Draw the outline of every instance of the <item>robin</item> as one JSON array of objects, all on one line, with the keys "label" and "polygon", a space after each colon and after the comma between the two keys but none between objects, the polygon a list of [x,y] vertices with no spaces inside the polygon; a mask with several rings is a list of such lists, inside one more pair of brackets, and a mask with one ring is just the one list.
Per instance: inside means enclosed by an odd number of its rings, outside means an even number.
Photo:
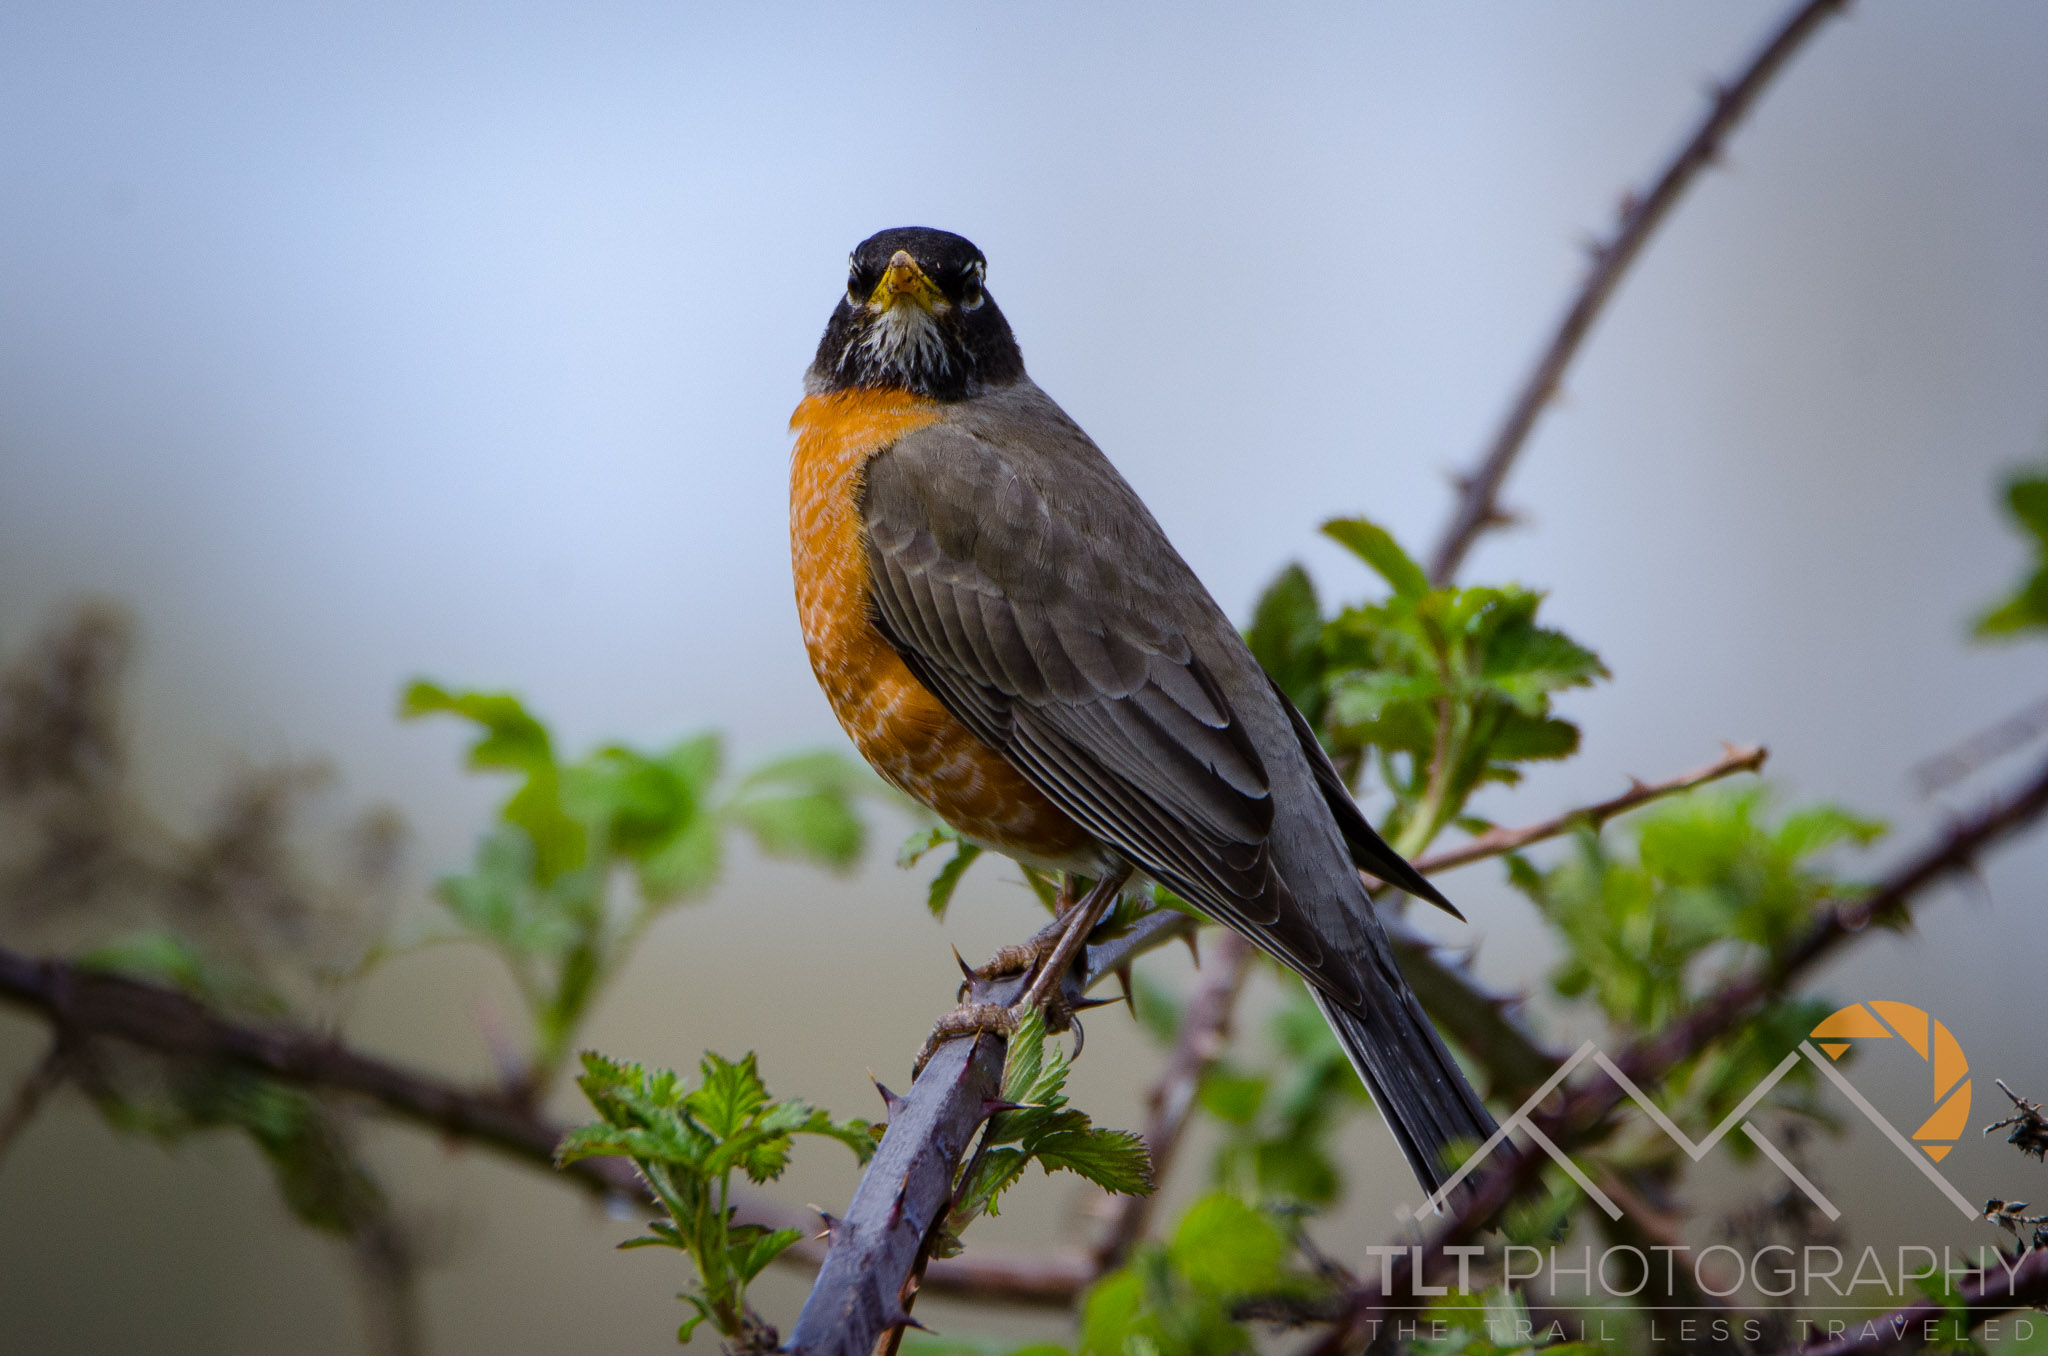
[{"label": "robin", "polygon": [[839,720],[873,768],[973,842],[1027,864],[1116,887],[1133,874],[1161,884],[1301,975],[1426,1189],[1441,1185],[1447,1145],[1487,1139],[1496,1126],[1406,985],[1358,871],[1457,912],[1370,827],[1306,721],[1271,679],[1129,485],[1077,424],[1029,378],[1012,331],[985,285],[986,259],[968,239],[940,230],[904,227],[875,234],[857,248],[794,414],[791,508],[795,588],[810,663]]}]

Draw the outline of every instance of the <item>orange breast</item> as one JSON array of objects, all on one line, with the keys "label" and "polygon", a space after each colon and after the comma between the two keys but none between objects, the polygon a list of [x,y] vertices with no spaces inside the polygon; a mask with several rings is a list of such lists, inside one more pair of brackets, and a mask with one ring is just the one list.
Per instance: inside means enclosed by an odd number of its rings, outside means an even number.
[{"label": "orange breast", "polygon": [[864,757],[883,777],[928,807],[970,839],[1039,866],[1086,869],[1094,864],[1091,837],[947,711],[915,677],[869,619],[867,561],[858,508],[860,481],[868,459],[897,439],[938,419],[940,407],[903,392],[850,391],[806,398],[790,421],[796,436],[791,479],[791,535],[797,603],[810,662],[835,714]]}]

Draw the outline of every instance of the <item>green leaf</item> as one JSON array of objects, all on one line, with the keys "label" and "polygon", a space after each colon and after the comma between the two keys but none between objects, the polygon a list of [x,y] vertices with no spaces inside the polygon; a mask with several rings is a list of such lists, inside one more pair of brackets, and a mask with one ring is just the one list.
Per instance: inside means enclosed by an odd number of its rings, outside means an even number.
[{"label": "green leaf", "polygon": [[426,680],[416,680],[407,687],[401,699],[400,718],[413,719],[432,714],[454,714],[481,726],[483,736],[470,748],[469,765],[475,769],[495,769],[533,773],[554,767],[551,739],[545,726],[528,712],[515,694],[504,692],[452,691]]},{"label": "green leaf", "polygon": [[1282,1265],[1289,1252],[1289,1244],[1270,1218],[1226,1193],[1216,1192],[1202,1198],[1184,1216],[1169,1245],[1172,1262],[1196,1287],[1224,1294],[1248,1293],[1275,1288],[1282,1278]]},{"label": "green leaf", "polygon": [[2009,480],[2005,493],[2007,511],[2022,531],[2031,537],[2037,564],[2009,597],[1981,614],[1975,624],[1975,633],[1982,638],[2009,638],[2048,627],[2048,475],[2021,475]]},{"label": "green leaf", "polygon": [[471,748],[468,761],[472,769],[510,771],[523,774],[525,781],[499,811],[500,820],[525,831],[535,850],[535,874],[544,884],[582,865],[588,849],[584,829],[560,806],[559,775],[548,730],[512,693],[472,691],[453,692],[425,680],[412,682],[402,697],[401,717],[411,719],[430,714],[454,714],[481,726],[482,736]]},{"label": "green leaf", "polygon": [[933,877],[927,892],[928,909],[936,919],[943,919],[959,883],[983,851],[978,845],[962,840],[957,843],[954,854]]},{"label": "green leaf", "polygon": [[738,1134],[769,1101],[768,1092],[759,1076],[755,1057],[751,1052],[737,1063],[708,1052],[700,1062],[701,1086],[685,1100],[689,1109],[712,1135],[723,1138]]},{"label": "green leaf", "polygon": [[1313,582],[1299,564],[1286,566],[1258,601],[1246,639],[1255,657],[1294,704],[1314,721],[1321,705],[1321,683],[1325,661],[1322,642],[1324,623]]},{"label": "green leaf", "polygon": [[1542,699],[1552,692],[1591,685],[1596,679],[1608,677],[1608,671],[1597,655],[1558,631],[1525,624],[1501,628],[1487,646],[1480,676],[1488,685],[1505,696],[1523,714],[1534,717],[1543,714]]},{"label": "green leaf", "polygon": [[1349,549],[1379,574],[1393,590],[1397,598],[1418,598],[1430,591],[1426,573],[1398,544],[1389,532],[1375,523],[1361,517],[1331,519],[1321,526],[1322,533]]},{"label": "green leaf", "polygon": [[1198,1092],[1199,1105],[1208,1113],[1229,1124],[1248,1125],[1255,1119],[1264,1105],[1268,1086],[1268,1080],[1259,1075],[1236,1072],[1219,1063],[1201,1082]]},{"label": "green leaf", "polygon": [[1534,719],[1516,711],[1509,714],[1502,722],[1498,732],[1488,744],[1488,757],[1499,762],[1514,762],[1564,759],[1577,753],[1580,743],[1580,731],[1573,722],[1557,718]]}]

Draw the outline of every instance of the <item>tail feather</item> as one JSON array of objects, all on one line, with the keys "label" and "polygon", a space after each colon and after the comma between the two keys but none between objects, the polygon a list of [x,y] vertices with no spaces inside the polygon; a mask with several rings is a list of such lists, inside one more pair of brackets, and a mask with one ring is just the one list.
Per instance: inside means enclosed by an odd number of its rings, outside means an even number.
[{"label": "tail feather", "polygon": [[1309,991],[1344,1048],[1425,1191],[1434,1194],[1455,1169],[1445,1152],[1454,1143],[1464,1142],[1467,1149],[1495,1133],[1496,1122],[1468,1081],[1411,992],[1383,989],[1357,1011],[1338,1006],[1313,984]]}]

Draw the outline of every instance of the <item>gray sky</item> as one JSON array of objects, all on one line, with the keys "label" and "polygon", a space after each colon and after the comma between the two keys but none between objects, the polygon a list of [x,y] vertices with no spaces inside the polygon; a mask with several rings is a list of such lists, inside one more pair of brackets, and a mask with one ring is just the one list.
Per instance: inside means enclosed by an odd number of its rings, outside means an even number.
[{"label": "gray sky", "polygon": [[[456,731],[395,724],[395,692],[412,673],[521,689],[578,744],[726,726],[744,756],[839,738],[801,656],[787,576],[785,421],[853,243],[883,225],[937,224],[976,239],[1035,376],[1104,445],[1234,616],[1287,559],[1306,558],[1329,596],[1362,591],[1364,573],[1312,537],[1326,515],[1367,512],[1421,550],[1448,510],[1447,471],[1471,460],[1582,266],[1581,244],[1696,117],[1706,80],[1740,61],[1777,5],[979,6],[12,4],[0,16],[0,642],[15,646],[55,602],[92,590],[132,603],[146,631],[137,717],[153,785],[178,798],[232,757],[327,752],[351,801],[392,800],[413,820],[422,878],[460,858],[494,789],[458,777]],[[1946,813],[1910,798],[1907,765],[2041,693],[2041,650],[1968,648],[1963,619],[2017,574],[2019,546],[1993,512],[1994,477],[2048,439],[2048,8],[1867,3],[1815,40],[1632,274],[1508,488],[1527,526],[1487,541],[1466,573],[1552,588],[1551,615],[1606,656],[1616,681],[1565,704],[1586,726],[1585,754],[1492,808],[1519,820],[1709,759],[1720,739],[1767,742],[1784,785],[1896,818],[1903,846]],[[942,994],[909,990],[856,1055],[807,1053],[800,1015],[768,1037],[684,996],[709,947],[752,956],[761,916],[791,920],[778,946],[870,949],[900,971],[1013,934],[1025,916],[993,872],[944,936],[919,920],[912,884],[886,870],[791,905],[792,876],[755,870],[671,932],[602,1020],[625,1052],[686,1062],[702,1044],[755,1040],[792,1090],[848,1101],[863,1063],[894,1065]],[[1845,980],[1932,1007],[1965,976],[1984,993],[2035,981],[2042,917],[2040,848],[2004,859],[1986,876],[1996,911],[1945,904],[1941,930],[1880,952]],[[577,1284],[623,1276],[648,1351],[665,1342],[663,1278],[603,1254]],[[1487,871],[1450,882],[1487,936],[1526,936],[1529,922]],[[445,1293],[497,1305],[505,1276],[471,1255]],[[1949,1025],[1987,1051],[2004,1039],[1983,1008]],[[1525,953],[1498,945],[1484,961],[1502,982],[1532,975]],[[555,1313],[577,1298],[534,1280],[529,1302]],[[452,999],[431,1011],[467,1032],[472,1016]],[[193,1350],[236,1347],[201,1324]],[[541,1328],[513,1302],[507,1333]]]}]

